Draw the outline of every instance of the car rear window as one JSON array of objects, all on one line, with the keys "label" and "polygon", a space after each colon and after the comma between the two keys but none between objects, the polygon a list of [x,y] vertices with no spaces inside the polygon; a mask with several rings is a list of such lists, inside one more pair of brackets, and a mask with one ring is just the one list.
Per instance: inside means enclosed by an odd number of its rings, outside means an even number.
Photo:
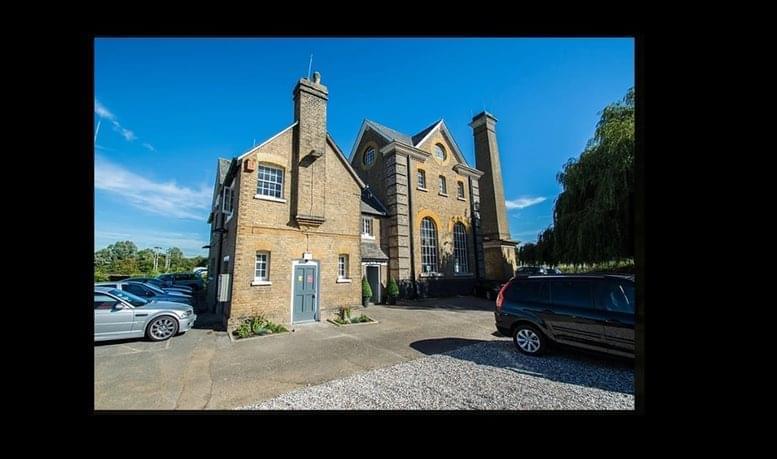
[{"label": "car rear window", "polygon": [[591,288],[591,281],[582,279],[577,279],[563,280],[559,279],[551,281],[551,300],[554,305],[592,309],[594,308],[592,301]]},{"label": "car rear window", "polygon": [[522,280],[512,282],[509,289],[506,293],[507,299],[511,301],[527,303],[544,303],[548,302],[549,298],[546,282],[539,280]]}]

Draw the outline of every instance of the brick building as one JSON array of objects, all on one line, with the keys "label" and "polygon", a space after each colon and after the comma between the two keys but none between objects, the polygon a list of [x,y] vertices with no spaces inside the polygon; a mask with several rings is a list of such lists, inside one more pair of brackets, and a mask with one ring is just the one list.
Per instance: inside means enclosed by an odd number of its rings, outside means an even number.
[{"label": "brick building", "polygon": [[316,72],[312,80],[300,79],[294,90],[294,123],[265,142],[230,160],[219,158],[214,188],[209,261],[208,302],[231,328],[244,316],[261,313],[277,323],[298,323],[326,319],[337,307],[361,305],[361,278],[366,277],[372,286],[374,303],[385,300],[385,287],[390,276],[398,281],[403,296],[470,293],[477,278],[502,279],[512,276],[515,268],[514,242],[509,239],[493,115],[483,112],[471,122],[475,139],[476,168],[469,166],[442,119],[411,137],[365,119],[348,160],[327,131],[328,90]]}]

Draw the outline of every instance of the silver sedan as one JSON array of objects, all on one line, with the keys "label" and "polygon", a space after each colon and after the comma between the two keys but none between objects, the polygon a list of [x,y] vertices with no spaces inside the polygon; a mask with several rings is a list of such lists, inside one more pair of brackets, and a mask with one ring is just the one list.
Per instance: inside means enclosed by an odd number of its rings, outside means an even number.
[{"label": "silver sedan", "polygon": [[163,341],[179,333],[190,330],[197,317],[192,307],[186,304],[167,301],[150,301],[127,292],[113,288],[94,287],[94,313],[95,321],[94,340],[99,341],[132,338],[141,338],[145,336],[154,341]]}]

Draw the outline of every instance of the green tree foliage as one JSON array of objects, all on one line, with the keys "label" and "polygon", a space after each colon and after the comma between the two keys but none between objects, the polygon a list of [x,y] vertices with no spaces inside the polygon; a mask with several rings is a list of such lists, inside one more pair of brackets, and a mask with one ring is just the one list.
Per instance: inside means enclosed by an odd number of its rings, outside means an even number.
[{"label": "green tree foliage", "polygon": [[399,288],[396,281],[393,277],[391,277],[388,282],[387,287],[387,294],[391,297],[395,297],[399,296]]},{"label": "green tree foliage", "polygon": [[372,297],[373,293],[370,285],[366,277],[363,277],[362,282],[362,296],[366,298],[368,297]]},{"label": "green tree foliage", "polygon": [[[108,279],[109,274],[155,276],[162,272],[189,272],[196,266],[206,266],[208,259],[201,256],[186,258],[181,250],[176,247],[171,248],[166,252],[159,253],[157,271],[154,271],[154,250],[149,248],[138,250],[136,245],[131,241],[120,241],[94,252],[95,281]],[[170,261],[169,267],[165,270],[165,257],[169,257]]]},{"label": "green tree foliage", "polygon": [[555,204],[553,225],[540,234],[536,247],[537,262],[550,265],[561,263],[577,264],[605,262],[633,257],[634,251],[634,194],[635,186],[634,163],[635,140],[634,117],[634,91],[632,87],[620,102],[614,103],[604,109],[593,136],[578,159],[569,159],[557,177],[563,189]]}]

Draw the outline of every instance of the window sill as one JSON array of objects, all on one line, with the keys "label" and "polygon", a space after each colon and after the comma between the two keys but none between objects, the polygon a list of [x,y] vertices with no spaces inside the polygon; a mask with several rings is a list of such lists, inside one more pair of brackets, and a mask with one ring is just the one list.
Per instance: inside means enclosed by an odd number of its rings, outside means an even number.
[{"label": "window sill", "polygon": [[420,186],[419,187],[418,185],[417,190],[421,191],[428,192],[428,189]]},{"label": "window sill", "polygon": [[260,281],[254,280],[256,281],[251,282],[251,286],[268,286],[272,285],[272,282],[270,281]]},{"label": "window sill", "polygon": [[438,194],[441,196],[448,197],[449,195],[447,193],[439,192]]},{"label": "window sill", "polygon": [[338,278],[336,282],[339,283],[351,283],[352,281],[352,279],[348,278]]},{"label": "window sill", "polygon": [[420,272],[419,277],[442,277],[443,275],[442,273],[432,272],[424,272],[426,273],[421,273]]},{"label": "window sill", "polygon": [[253,198],[263,200],[275,202],[286,203],[286,199],[282,198],[278,198],[262,195],[256,194]]},{"label": "window sill", "polygon": [[457,197],[458,200],[462,201],[466,201],[466,199],[462,197]]},{"label": "window sill", "polygon": [[474,273],[454,273],[453,275],[456,277],[474,277]]},{"label": "window sill", "polygon": [[375,240],[375,236],[371,236],[364,234],[362,234],[361,237],[362,240]]}]

